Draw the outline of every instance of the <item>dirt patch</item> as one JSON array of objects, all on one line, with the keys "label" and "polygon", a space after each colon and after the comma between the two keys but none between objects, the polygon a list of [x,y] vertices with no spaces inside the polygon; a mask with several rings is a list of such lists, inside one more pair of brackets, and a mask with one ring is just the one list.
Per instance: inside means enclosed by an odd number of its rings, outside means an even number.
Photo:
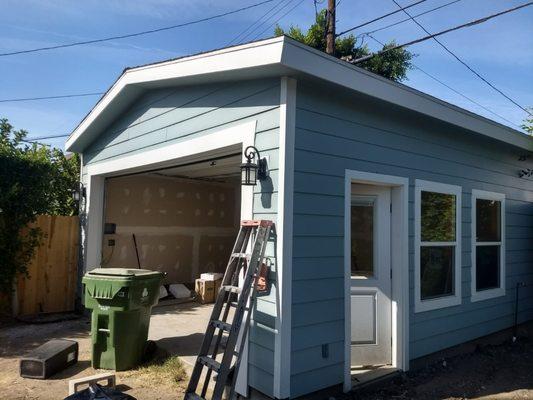
[{"label": "dirt patch", "polygon": [[[18,399],[62,399],[68,395],[68,380],[100,373],[106,371],[93,369],[90,364],[91,348],[89,335],[90,329],[90,321],[84,317],[80,319],[48,324],[22,324],[18,323],[3,327],[0,331],[0,398],[13,400]],[[183,399],[183,388],[186,383],[186,373],[179,359],[161,351],[156,354],[156,358],[135,370],[117,373],[117,384],[119,389],[139,399]],[[18,368],[19,358],[34,348],[53,338],[73,339],[79,343],[79,359],[77,363],[46,380],[40,380],[20,378]]]},{"label": "dirt patch", "polygon": [[482,400],[495,399],[499,400],[508,399],[533,399],[533,342],[527,338],[522,338],[514,343],[508,342],[497,346],[489,345],[477,348],[475,352],[446,359],[417,371],[403,374],[388,384],[384,384],[378,388],[355,391],[343,397],[343,400],[349,399],[366,400],[391,399],[435,399],[444,400],[473,399]]}]

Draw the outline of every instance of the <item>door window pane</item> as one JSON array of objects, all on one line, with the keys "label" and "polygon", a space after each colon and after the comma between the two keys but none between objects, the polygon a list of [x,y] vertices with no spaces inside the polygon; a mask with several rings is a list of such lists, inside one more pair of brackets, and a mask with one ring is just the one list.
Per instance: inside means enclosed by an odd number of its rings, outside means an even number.
[{"label": "door window pane", "polygon": [[372,277],[374,274],[374,200],[361,201],[352,200],[351,213],[351,272],[352,276],[357,276]]},{"label": "door window pane", "polygon": [[440,246],[438,247],[424,246],[420,250],[420,265],[421,299],[424,300],[446,296],[454,294],[453,276],[454,266],[454,246]]},{"label": "door window pane", "polygon": [[493,246],[476,246],[476,290],[478,291],[496,288],[500,286],[500,245],[495,245]]},{"label": "door window pane", "polygon": [[424,242],[444,242],[455,241],[456,207],[456,196],[452,194],[445,194],[425,191],[421,191],[421,240]]},{"label": "door window pane", "polygon": [[501,239],[501,220],[500,222],[501,214],[501,202],[499,201],[483,199],[476,199],[476,233],[478,242],[499,242]]}]

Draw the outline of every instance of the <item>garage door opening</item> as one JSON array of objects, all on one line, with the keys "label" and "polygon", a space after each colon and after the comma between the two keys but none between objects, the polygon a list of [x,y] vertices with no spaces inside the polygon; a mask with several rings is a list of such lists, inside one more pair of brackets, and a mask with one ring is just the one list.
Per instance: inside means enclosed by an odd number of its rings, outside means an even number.
[{"label": "garage door opening", "polygon": [[166,272],[165,285],[182,284],[193,291],[195,281],[203,273],[224,273],[239,227],[241,212],[241,196],[240,173],[241,154],[237,153],[193,163],[179,165],[162,169],[115,177],[107,178],[105,182],[104,232],[102,246],[102,267],[141,268]]}]

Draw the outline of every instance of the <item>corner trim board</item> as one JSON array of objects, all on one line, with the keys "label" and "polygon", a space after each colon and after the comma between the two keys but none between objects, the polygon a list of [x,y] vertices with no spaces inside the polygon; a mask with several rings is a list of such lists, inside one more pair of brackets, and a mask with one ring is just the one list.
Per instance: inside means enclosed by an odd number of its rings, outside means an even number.
[{"label": "corner trim board", "polygon": [[279,155],[278,210],[278,222],[276,226],[278,237],[278,251],[281,255],[281,263],[278,259],[278,269],[282,273],[278,275],[279,297],[278,301],[279,312],[277,322],[277,333],[275,341],[274,370],[274,396],[279,399],[290,398],[291,360],[291,340],[292,284],[292,259],[294,170],[295,125],[296,103],[296,80],[288,77],[281,77],[280,104]]}]

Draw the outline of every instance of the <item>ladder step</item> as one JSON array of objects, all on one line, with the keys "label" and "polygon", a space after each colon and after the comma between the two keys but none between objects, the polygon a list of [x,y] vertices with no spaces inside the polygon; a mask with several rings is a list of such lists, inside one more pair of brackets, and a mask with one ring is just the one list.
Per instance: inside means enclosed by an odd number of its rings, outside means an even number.
[{"label": "ladder step", "polygon": [[198,362],[210,369],[218,373],[221,367],[220,363],[208,356],[202,356],[198,358]]},{"label": "ladder step", "polygon": [[245,220],[241,221],[241,226],[244,227],[269,227],[273,226],[273,222],[268,220]]},{"label": "ladder step", "polygon": [[231,256],[235,258],[247,258],[247,259],[251,258],[251,254],[249,253],[232,253]]},{"label": "ladder step", "polygon": [[205,400],[204,398],[199,395],[195,393],[187,393],[185,397],[185,400]]},{"label": "ladder step", "polygon": [[[237,307],[239,306],[239,303],[234,301],[229,303],[230,307],[238,308]],[[250,309],[248,307],[244,307],[244,310],[247,311]]]},{"label": "ladder step", "polygon": [[214,327],[220,329],[224,331],[230,332],[232,325],[226,322],[221,321],[217,320],[212,320],[211,323]]},{"label": "ladder step", "polygon": [[233,286],[225,285],[226,286],[222,286],[221,289],[226,291],[228,292],[240,294],[242,289],[237,286]]}]

